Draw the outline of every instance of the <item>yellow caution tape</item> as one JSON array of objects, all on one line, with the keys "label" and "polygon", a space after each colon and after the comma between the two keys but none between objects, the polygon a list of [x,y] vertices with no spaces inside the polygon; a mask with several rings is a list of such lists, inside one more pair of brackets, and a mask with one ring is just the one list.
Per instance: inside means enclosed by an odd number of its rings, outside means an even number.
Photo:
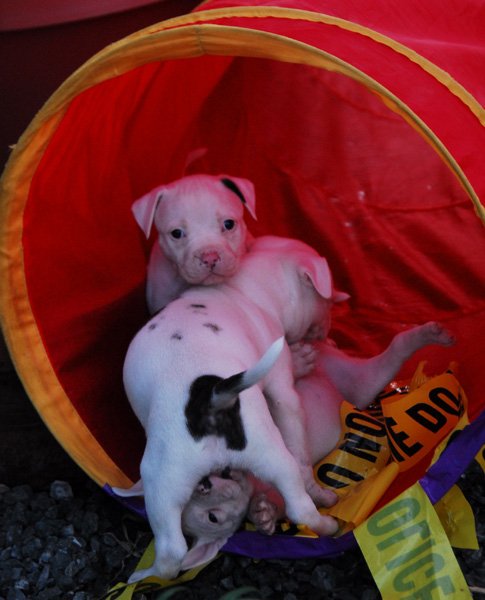
[{"label": "yellow caution tape", "polygon": [[[340,498],[337,504],[320,512],[334,517],[340,523],[339,536],[364,522],[399,473],[412,467],[425,456],[430,456],[430,463],[437,460],[456,431],[462,429],[469,423],[466,410],[468,404],[466,396],[455,376],[450,372],[432,377],[427,377],[423,371],[424,362],[420,364],[408,385],[390,385],[379,401],[366,410],[360,410],[346,401],[341,404],[340,415],[342,433],[334,450],[314,466],[314,478],[321,486],[332,489]],[[282,522],[277,526],[276,533],[309,537],[318,537],[307,526]],[[249,523],[245,529],[255,530]]]},{"label": "yellow caution tape", "polygon": [[[162,579],[155,577],[149,577],[132,584],[119,583],[112,587],[106,595],[100,600],[132,600],[134,593],[147,593],[178,584],[193,580],[199,573],[204,568],[211,562],[216,559],[219,555],[210,561],[187,571],[175,579]],[[155,557],[154,542],[153,539],[147,547],[134,572],[145,569],[151,566]]]},{"label": "yellow caution tape", "polygon": [[471,594],[451,547],[445,532],[433,507],[420,485],[416,483],[395,499],[377,512],[355,530],[354,534],[384,600],[431,600],[436,599],[459,600],[472,599]]},{"label": "yellow caution tape", "polygon": [[382,422],[365,411],[360,411],[348,402],[344,401],[341,406],[340,414],[342,429],[340,438],[334,450],[314,466],[314,472],[316,481],[325,487],[332,488],[338,495],[344,495],[348,488],[357,484],[381,470],[388,463],[390,456],[390,450],[385,427]]},{"label": "yellow caution tape", "polygon": [[475,458],[485,472],[485,444],[481,449],[480,451]]},{"label": "yellow caution tape", "polygon": [[[468,424],[466,395],[451,371],[429,379],[420,364],[408,387],[391,386],[378,402],[364,412],[343,401],[340,412],[342,432],[336,448],[314,466],[315,479],[322,486],[334,490],[340,498],[336,506],[319,510],[336,518],[340,524],[340,534],[353,530],[376,581],[384,600],[445,598],[465,600],[471,597],[445,532],[456,547],[473,549],[478,548],[473,515],[470,507],[458,488],[453,488],[434,508],[418,483],[369,518],[377,503],[401,471],[407,470],[428,455],[437,460],[454,434]],[[130,600],[135,592],[150,591],[194,579],[205,564],[173,580],[150,578],[136,584],[117,584],[105,598],[109,600]],[[276,530],[278,534],[319,537],[305,526],[284,521],[279,523]],[[141,570],[152,564],[155,552],[151,543],[136,569]],[[485,467],[484,447],[476,459]],[[245,528],[252,531],[254,526],[248,523]]]},{"label": "yellow caution tape", "polygon": [[475,519],[471,508],[459,487],[455,485],[434,505],[435,510],[446,533],[451,545],[456,548],[468,549],[475,550],[479,549],[475,526]]},{"label": "yellow caution tape", "polygon": [[[341,408],[342,433],[335,449],[314,467],[314,477],[321,486],[332,489],[339,497],[339,502],[331,508],[319,510],[323,513],[331,515],[341,523],[340,534],[345,533],[365,520],[381,497],[398,474],[399,468],[393,463],[388,464],[391,456],[385,427],[382,421],[365,411],[360,411],[347,402],[343,402]],[[300,527],[300,534],[309,534],[309,530]]]},{"label": "yellow caution tape", "polygon": [[458,424],[465,411],[465,404],[464,395],[460,385],[452,373],[444,373],[427,381],[421,386],[408,394],[389,397],[382,401],[381,405],[392,454],[394,459],[403,471],[411,468],[436,447]]}]

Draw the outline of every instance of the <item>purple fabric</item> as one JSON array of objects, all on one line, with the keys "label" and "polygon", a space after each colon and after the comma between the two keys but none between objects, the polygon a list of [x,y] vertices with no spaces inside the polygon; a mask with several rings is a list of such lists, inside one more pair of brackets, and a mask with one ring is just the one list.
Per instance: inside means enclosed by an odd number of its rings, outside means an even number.
[{"label": "purple fabric", "polygon": [[147,520],[147,516],[144,503],[144,499],[142,496],[132,497],[122,497],[116,494],[112,487],[107,484],[103,485],[103,490],[109,495],[116,500],[122,505],[141,517]]},{"label": "purple fabric", "polygon": [[[267,536],[256,532],[240,531],[233,535],[221,550],[258,559],[287,559],[333,557],[357,545],[352,531],[338,538],[311,538],[281,535]],[[485,410],[472,423],[456,434],[438,460],[419,481],[421,485],[433,504],[440,500],[459,478],[469,465],[485,443]],[[146,513],[142,497],[121,498],[106,484],[104,490],[123,505],[145,519]]]},{"label": "purple fabric", "polygon": [[355,537],[351,531],[338,538],[323,537],[319,538],[309,538],[293,536],[277,535],[267,536],[256,532],[240,531],[233,535],[222,549],[224,551],[251,557],[257,559],[286,559],[332,557],[340,554],[356,545]]},{"label": "purple fabric", "polygon": [[478,453],[485,443],[485,410],[469,425],[461,432],[457,433],[442,454],[437,462],[431,466],[420,481],[421,485],[433,504],[442,498],[453,485]]}]

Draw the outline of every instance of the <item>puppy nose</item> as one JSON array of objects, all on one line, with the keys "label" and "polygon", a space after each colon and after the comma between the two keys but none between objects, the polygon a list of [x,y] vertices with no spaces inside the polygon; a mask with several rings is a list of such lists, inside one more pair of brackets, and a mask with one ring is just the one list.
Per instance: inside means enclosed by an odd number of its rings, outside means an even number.
[{"label": "puppy nose", "polygon": [[202,252],[199,258],[203,264],[210,268],[213,268],[220,260],[220,256],[218,252],[214,250]]}]

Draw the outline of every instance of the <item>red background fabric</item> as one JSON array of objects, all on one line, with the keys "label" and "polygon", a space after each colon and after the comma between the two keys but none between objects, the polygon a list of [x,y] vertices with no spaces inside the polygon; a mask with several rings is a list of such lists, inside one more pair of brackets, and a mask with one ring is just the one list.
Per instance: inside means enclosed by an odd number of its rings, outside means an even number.
[{"label": "red background fabric", "polygon": [[[314,246],[328,259],[337,287],[351,294],[350,301],[336,310],[332,336],[343,349],[363,357],[380,351],[397,331],[428,320],[439,320],[455,332],[459,341],[453,349],[429,348],[419,353],[403,370],[403,377],[411,374],[419,359],[428,358],[430,373],[444,371],[451,359],[459,361],[458,377],[470,398],[472,416],[483,408],[483,377],[481,342],[485,334],[485,240],[483,227],[469,198],[447,166],[418,133],[363,86],[339,74],[305,66],[254,58],[204,56],[197,58],[148,64],[91,88],[74,99],[47,148],[35,174],[24,216],[23,247],[30,302],[49,356],[67,394],[99,442],[131,478],[135,479],[145,438],[122,391],[121,369],[128,342],[148,316],[144,302],[144,279],[149,246],[131,215],[131,203],[154,186],[181,177],[188,152],[204,145],[209,152],[190,167],[191,172],[226,173],[250,178],[256,186],[258,222],[245,218],[254,235],[269,233],[300,238]],[[427,88],[430,77],[418,67],[408,81],[409,66],[401,56],[383,67],[383,56],[374,64],[372,50],[358,52],[348,33],[335,32],[327,44],[345,48],[348,60],[361,61],[375,76],[394,83],[394,94],[407,87],[410,100],[447,136],[447,142],[463,166],[485,138],[477,120],[442,86]],[[264,20],[267,28],[314,43],[323,43],[318,31],[306,24]],[[422,20],[399,20],[389,7],[378,24],[384,30],[387,16],[424,48]],[[484,178],[471,159],[469,173],[478,190],[485,190]],[[349,19],[357,7],[338,3],[327,5]],[[459,128],[468,135],[459,139],[453,113],[464,115]],[[483,92],[483,84],[474,80],[472,87]],[[465,56],[469,51],[467,40],[462,40]]]}]

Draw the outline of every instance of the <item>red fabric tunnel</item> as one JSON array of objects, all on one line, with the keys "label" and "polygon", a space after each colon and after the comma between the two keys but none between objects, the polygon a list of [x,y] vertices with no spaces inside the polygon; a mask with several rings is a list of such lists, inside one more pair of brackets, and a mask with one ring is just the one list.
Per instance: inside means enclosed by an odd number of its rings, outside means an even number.
[{"label": "red fabric tunnel", "polygon": [[121,368],[129,341],[148,316],[144,296],[146,262],[150,247],[130,213],[131,203],[154,187],[181,177],[191,151],[207,147],[206,155],[190,164],[187,172],[225,173],[250,178],[256,186],[258,221],[245,217],[252,233],[291,236],[308,242],[327,258],[337,287],[352,297],[336,311],[331,334],[340,347],[363,357],[379,351],[402,329],[431,320],[441,321],[458,336],[454,348],[427,348],[407,364],[403,376],[411,375],[419,359],[428,359],[427,372],[442,372],[453,359],[460,365],[457,375],[470,400],[470,419],[478,415],[484,405],[483,340],[485,336],[485,238],[483,229],[485,188],[483,111],[485,59],[485,9],[479,1],[383,2],[322,1],[232,2],[209,0],[193,13],[149,27],[106,48],[73,74],[54,94],[27,129],[13,152],[2,179],[1,309],[4,334],[23,384],[49,428],[83,469],[98,483],[124,486],[136,479],[145,437],[123,394]]}]

